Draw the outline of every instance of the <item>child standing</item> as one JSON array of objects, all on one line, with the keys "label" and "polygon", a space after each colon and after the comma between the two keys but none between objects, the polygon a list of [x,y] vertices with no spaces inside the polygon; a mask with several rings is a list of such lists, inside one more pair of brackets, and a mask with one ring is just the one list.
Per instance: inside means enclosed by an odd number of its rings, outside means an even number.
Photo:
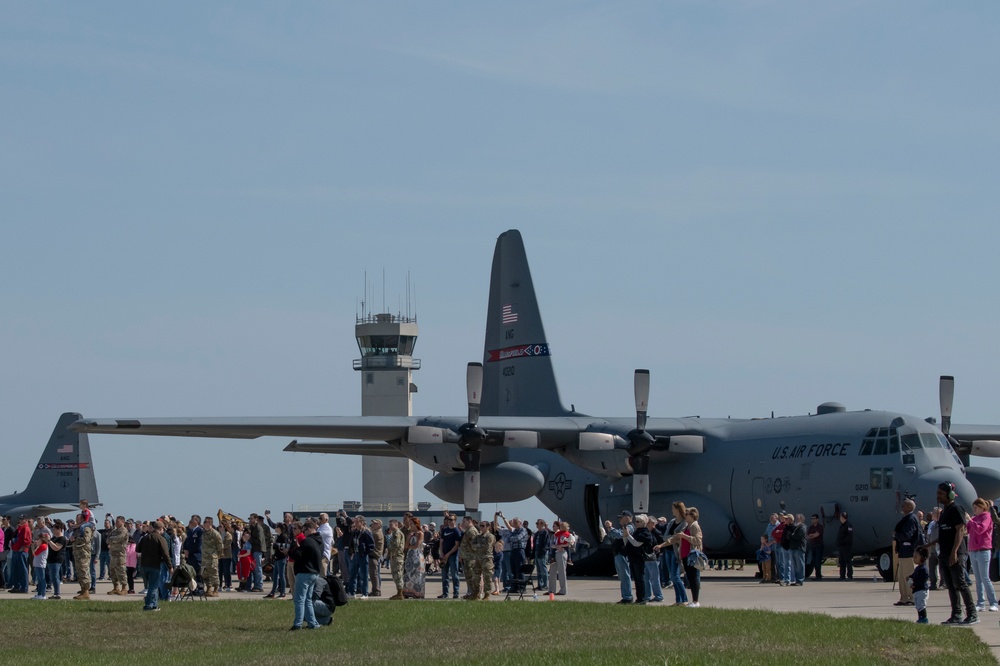
[{"label": "child standing", "polygon": [[926,611],[926,604],[929,587],[929,572],[927,568],[926,563],[929,554],[926,547],[918,547],[914,552],[913,559],[915,568],[912,574],[908,579],[913,594],[914,604],[918,614],[918,618],[917,623],[924,624],[929,624]]},{"label": "child standing", "polygon": [[762,584],[771,582],[771,550],[766,536],[760,536],[760,548],[757,552],[757,558],[762,575],[760,583]]},{"label": "child standing", "polygon": [[34,541],[32,550],[33,556],[33,569],[37,587],[36,594],[33,598],[37,600],[45,600],[47,588],[46,585],[46,572],[48,561],[48,544],[49,538],[47,533],[42,533],[38,539]]}]

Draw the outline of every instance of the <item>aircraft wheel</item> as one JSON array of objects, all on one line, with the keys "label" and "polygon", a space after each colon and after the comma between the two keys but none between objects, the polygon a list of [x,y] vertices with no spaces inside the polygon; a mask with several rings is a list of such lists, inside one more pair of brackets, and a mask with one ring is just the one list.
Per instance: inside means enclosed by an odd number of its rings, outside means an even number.
[{"label": "aircraft wheel", "polygon": [[893,582],[894,578],[894,573],[892,569],[892,554],[889,548],[875,552],[875,564],[879,574],[885,582]]}]

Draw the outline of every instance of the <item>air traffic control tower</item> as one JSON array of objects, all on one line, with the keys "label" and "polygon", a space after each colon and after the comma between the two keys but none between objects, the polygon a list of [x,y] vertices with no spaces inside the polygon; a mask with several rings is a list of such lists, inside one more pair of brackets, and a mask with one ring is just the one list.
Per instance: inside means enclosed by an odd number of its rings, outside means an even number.
[{"label": "air traffic control tower", "polygon": [[[420,369],[420,360],[412,357],[418,331],[416,317],[382,314],[364,314],[356,320],[355,332],[361,355],[352,365],[361,375],[362,416],[412,416],[412,394],[418,389],[412,382],[412,371]],[[410,509],[413,499],[412,462],[406,458],[362,456],[362,507],[368,511]]]}]

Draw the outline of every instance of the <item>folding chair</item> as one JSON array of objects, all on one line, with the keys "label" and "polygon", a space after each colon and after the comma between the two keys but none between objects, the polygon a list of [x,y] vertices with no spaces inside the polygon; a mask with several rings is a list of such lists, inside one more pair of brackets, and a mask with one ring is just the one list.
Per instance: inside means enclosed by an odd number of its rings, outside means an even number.
[{"label": "folding chair", "polygon": [[523,600],[526,594],[530,593],[534,595],[533,575],[534,567],[534,563],[526,563],[521,565],[519,574],[512,578],[509,585],[504,601],[510,600],[512,595],[517,595],[518,600]]}]

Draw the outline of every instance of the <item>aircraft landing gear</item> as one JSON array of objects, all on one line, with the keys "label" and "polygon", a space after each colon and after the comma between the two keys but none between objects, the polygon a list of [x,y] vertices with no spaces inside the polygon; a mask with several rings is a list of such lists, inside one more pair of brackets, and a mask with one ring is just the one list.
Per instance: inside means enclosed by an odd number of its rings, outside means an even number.
[{"label": "aircraft landing gear", "polygon": [[893,582],[894,578],[893,561],[891,549],[885,548],[874,553],[875,564],[879,574],[885,582]]}]

